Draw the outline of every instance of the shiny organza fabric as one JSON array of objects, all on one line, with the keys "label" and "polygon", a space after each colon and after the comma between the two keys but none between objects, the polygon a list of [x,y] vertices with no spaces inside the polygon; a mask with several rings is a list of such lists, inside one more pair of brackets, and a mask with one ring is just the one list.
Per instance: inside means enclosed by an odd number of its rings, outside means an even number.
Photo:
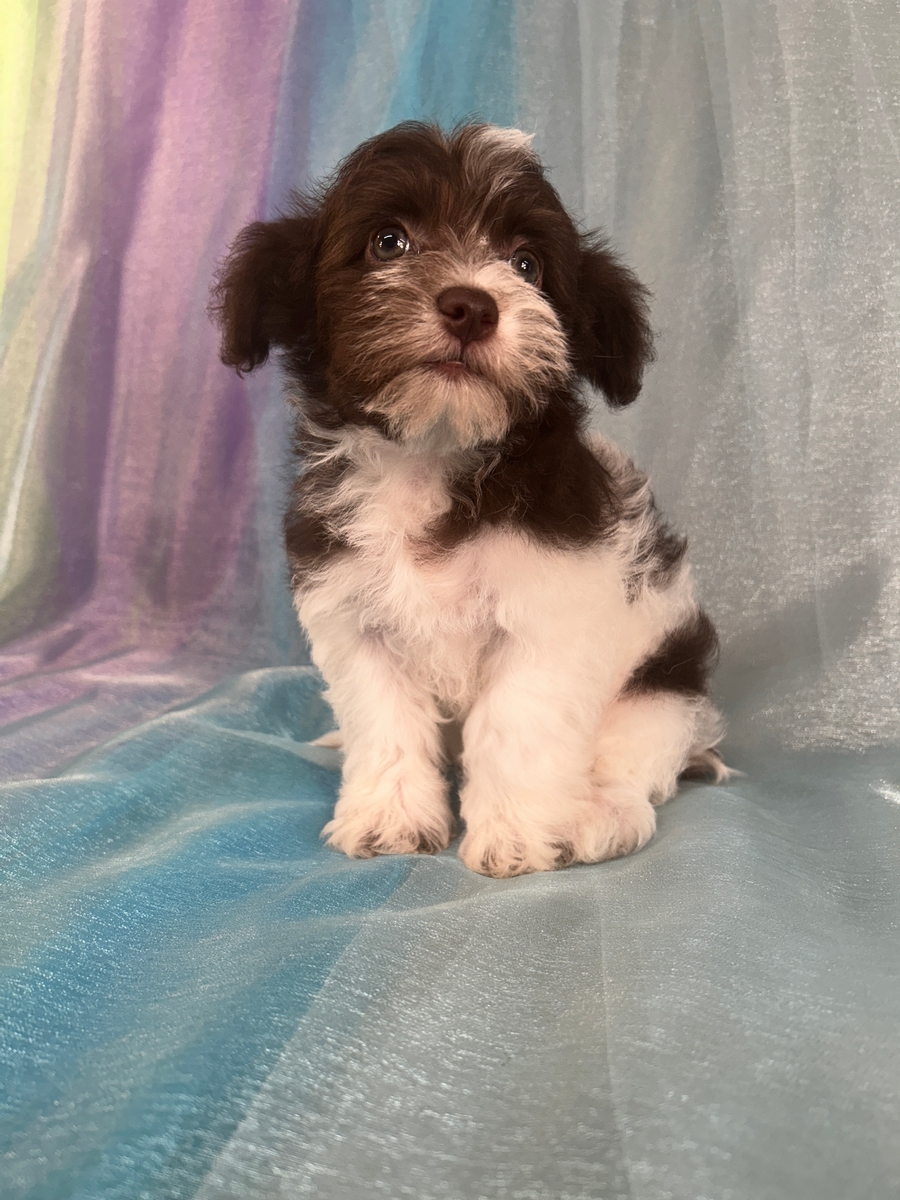
[{"label": "shiny organza fabric", "polygon": [[[880,1200],[900,1194],[900,709],[898,423],[900,17],[892,4],[501,0],[494,3],[168,0],[26,2],[0,9],[0,265],[5,265],[0,333],[0,888],[0,1196],[5,1200],[412,1196],[422,1200]],[[236,231],[318,177],[363,138],[403,118],[473,115],[530,129],[563,197],[588,226],[601,225],[653,291],[659,358],[634,409],[596,421],[651,471],[662,508],[690,537],[698,588],[724,639],[716,694],[730,722],[726,759],[744,773],[724,786],[688,785],[660,813],[659,834],[643,852],[621,861],[501,882],[468,873],[452,853],[350,862],[319,843],[339,781],[335,753],[309,745],[331,722],[291,612],[279,535],[287,427],[275,370],[241,381],[221,368],[204,310],[210,274]]]}]

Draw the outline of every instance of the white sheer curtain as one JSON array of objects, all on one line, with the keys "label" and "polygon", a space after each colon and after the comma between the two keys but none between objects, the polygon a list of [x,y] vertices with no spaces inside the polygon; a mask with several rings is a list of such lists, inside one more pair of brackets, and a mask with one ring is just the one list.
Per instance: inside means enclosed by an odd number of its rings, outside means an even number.
[{"label": "white sheer curtain", "polygon": [[699,584],[725,642],[720,681],[736,748],[779,740],[798,746],[860,746],[894,740],[898,734],[900,489],[900,70],[900,9],[894,3],[716,2],[709,0],[632,0],[564,5],[533,0],[519,6],[521,124],[531,129],[561,191],[591,225],[602,224],[653,292],[659,358],[633,411],[597,419],[652,472],[662,507],[690,537]]}]

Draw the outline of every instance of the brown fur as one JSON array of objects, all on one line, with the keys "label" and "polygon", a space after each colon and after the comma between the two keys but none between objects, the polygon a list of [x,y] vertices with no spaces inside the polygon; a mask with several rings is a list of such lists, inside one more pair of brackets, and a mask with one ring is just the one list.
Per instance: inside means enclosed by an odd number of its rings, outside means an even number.
[{"label": "brown fur", "polygon": [[690,621],[669,633],[657,651],[634,672],[623,691],[623,695],[637,695],[657,691],[668,691],[683,695],[707,695],[709,677],[718,656],[718,639],[712,623],[706,614],[700,609]]}]

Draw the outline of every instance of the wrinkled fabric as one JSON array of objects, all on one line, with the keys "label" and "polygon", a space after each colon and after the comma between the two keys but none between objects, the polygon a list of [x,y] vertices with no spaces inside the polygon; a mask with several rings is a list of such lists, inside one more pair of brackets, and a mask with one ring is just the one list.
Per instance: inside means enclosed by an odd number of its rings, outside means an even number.
[{"label": "wrinkled fabric", "polygon": [[330,721],[311,667],[250,672],[118,739],[53,779],[11,784],[5,839],[17,860],[4,889],[3,1195],[13,1197],[470,1197],[831,1197],[851,1200],[894,1195],[900,1178],[897,917],[900,910],[900,781],[892,751],[761,754],[747,762],[747,776],[722,787],[692,785],[661,812],[659,834],[643,852],[618,862],[499,882],[468,872],[453,854],[352,861],[323,848],[317,836],[335,798],[335,753],[308,744]]},{"label": "wrinkled fabric", "polygon": [[[0,13],[0,522],[0,888],[0,1197],[6,1200],[265,1196],[677,1200],[879,1200],[900,1194],[900,862],[898,495],[900,17],[892,4],[501,0],[493,3],[147,0],[27,0]],[[628,860],[501,882],[466,872],[453,853],[350,862],[319,843],[339,782],[336,754],[310,744],[331,722],[290,605],[280,533],[288,429],[275,370],[240,380],[220,366],[205,309],[209,281],[230,240],[247,220],[274,214],[364,138],[403,118],[472,116],[530,130],[562,196],[587,227],[601,226],[652,291],[658,355],[636,407],[595,419],[651,472],[662,509],[689,538],[698,588],[724,639],[716,696],[730,722],[725,757],[744,773],[724,786],[689,785],[662,811],[655,841]]]}]

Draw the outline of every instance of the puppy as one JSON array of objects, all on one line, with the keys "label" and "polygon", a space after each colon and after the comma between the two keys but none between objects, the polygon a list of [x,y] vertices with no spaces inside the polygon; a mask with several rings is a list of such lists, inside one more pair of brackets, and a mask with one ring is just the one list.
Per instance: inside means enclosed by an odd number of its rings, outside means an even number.
[{"label": "puppy", "polygon": [[217,280],[212,309],[223,329],[222,360],[243,374],[280,348],[296,412],[298,470],[285,523],[294,599],[339,725],[345,753],[340,797],[324,835],[349,856],[436,852],[448,846],[455,829],[448,794],[445,726],[461,728],[461,859],[476,872],[503,877],[622,856],[644,845],[655,829],[654,806],[673,796],[680,775],[727,775],[715,748],[723,727],[707,696],[707,679],[717,648],[715,629],[694,600],[683,541],[661,521],[645,478],[611,442],[586,435],[585,381],[601,390],[613,408],[633,402],[652,354],[646,291],[597,234],[579,234],[521,131],[469,123],[448,134],[429,124],[404,123],[359,146],[320,191],[297,199],[287,216],[247,227],[237,239]]}]

